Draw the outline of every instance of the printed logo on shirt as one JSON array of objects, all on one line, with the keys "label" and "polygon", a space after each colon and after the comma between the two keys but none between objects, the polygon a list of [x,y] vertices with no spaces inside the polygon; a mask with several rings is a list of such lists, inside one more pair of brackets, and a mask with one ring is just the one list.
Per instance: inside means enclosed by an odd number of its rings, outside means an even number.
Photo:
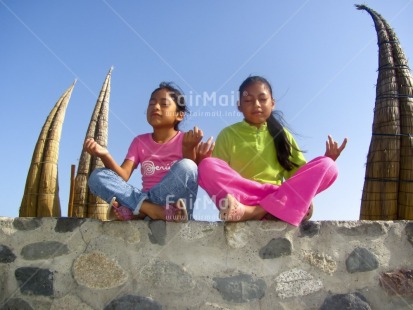
[{"label": "printed logo on shirt", "polygon": [[148,160],[142,163],[142,175],[147,176],[153,175],[155,172],[156,171],[168,171],[170,170],[172,166],[176,161],[171,162],[171,163],[160,166],[155,165],[152,161]]}]

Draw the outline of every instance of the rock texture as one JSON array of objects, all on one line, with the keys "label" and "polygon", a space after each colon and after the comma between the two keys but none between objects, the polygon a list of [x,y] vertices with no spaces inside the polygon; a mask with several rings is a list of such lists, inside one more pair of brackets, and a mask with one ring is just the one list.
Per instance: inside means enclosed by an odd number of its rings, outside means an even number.
[{"label": "rock texture", "polygon": [[413,222],[406,221],[384,222],[359,221],[349,222],[307,222],[297,228],[282,222],[248,222],[236,224],[193,222],[183,224],[154,221],[106,222],[94,219],[55,218],[0,218],[0,309],[249,309],[413,309]]}]

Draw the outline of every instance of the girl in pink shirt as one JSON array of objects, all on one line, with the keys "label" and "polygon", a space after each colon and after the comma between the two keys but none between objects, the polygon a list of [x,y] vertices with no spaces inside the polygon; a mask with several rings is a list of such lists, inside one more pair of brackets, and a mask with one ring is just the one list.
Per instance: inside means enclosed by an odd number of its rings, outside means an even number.
[{"label": "girl in pink shirt", "polygon": [[[193,217],[193,205],[196,199],[198,186],[197,181],[196,148],[203,136],[202,130],[195,128],[185,133],[179,131],[178,125],[183,119],[187,110],[184,96],[180,90],[169,83],[162,83],[152,92],[147,109],[147,121],[153,128],[153,132],[137,136],[132,142],[125,159],[121,165],[117,164],[107,149],[102,147],[92,139],[87,139],[84,144],[86,151],[94,156],[98,156],[104,164],[105,168],[95,169],[90,176],[88,183],[92,193],[109,202],[119,220],[129,220],[135,217],[142,218],[147,216],[153,219],[172,221],[185,222]],[[139,189],[127,183],[133,172],[140,164],[141,169],[143,188]]]}]

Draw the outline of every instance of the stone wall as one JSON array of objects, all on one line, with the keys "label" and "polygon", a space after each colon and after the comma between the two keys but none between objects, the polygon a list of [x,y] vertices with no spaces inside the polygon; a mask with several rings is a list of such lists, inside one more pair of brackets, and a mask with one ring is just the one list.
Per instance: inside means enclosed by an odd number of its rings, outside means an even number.
[{"label": "stone wall", "polygon": [[413,222],[404,221],[392,222],[308,222],[297,228],[281,222],[250,222],[234,224],[226,223],[192,222],[185,224],[167,223],[160,221],[103,222],[89,219],[17,218],[0,218],[0,309],[254,309],[413,309]]}]

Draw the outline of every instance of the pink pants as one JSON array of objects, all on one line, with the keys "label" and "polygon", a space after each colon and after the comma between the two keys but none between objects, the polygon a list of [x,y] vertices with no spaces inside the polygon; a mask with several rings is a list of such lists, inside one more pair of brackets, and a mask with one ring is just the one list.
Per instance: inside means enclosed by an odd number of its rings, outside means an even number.
[{"label": "pink pants", "polygon": [[269,213],[282,220],[293,225],[298,226],[306,214],[313,199],[316,195],[329,187],[337,178],[338,172],[335,162],[329,157],[321,156],[314,159],[298,169],[294,175],[279,186],[271,184],[263,184],[244,178],[230,167],[227,163],[217,158],[210,157],[202,160],[198,167],[198,183],[209,195],[219,210],[221,201],[227,194],[231,194],[241,203],[248,206],[255,206],[259,205]]}]

